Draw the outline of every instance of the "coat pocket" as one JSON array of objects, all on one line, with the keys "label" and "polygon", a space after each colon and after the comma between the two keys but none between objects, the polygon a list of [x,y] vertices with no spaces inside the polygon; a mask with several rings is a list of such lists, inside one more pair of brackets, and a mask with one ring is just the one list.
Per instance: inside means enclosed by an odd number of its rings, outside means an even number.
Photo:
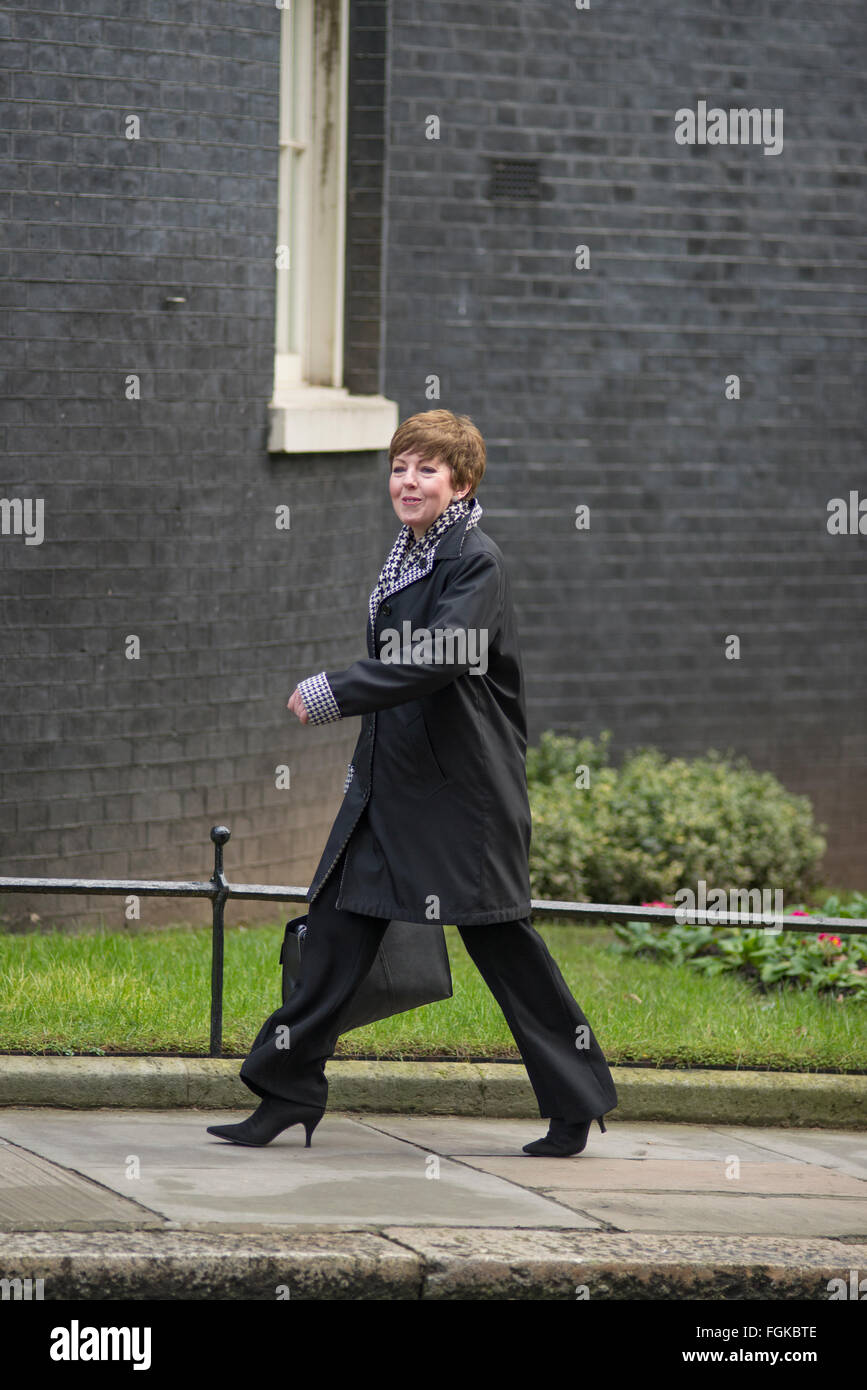
[{"label": "coat pocket", "polygon": [[404,725],[408,725],[414,722],[421,714],[421,706],[419,702],[415,700],[410,700],[394,706],[390,712]]},{"label": "coat pocket", "polygon": [[416,702],[408,702],[403,708],[406,712],[414,704],[416,709],[408,721],[404,715],[399,717],[400,722],[393,724],[390,731],[391,752],[393,759],[400,769],[403,789],[410,795],[425,797],[432,795],[446,785],[449,780],[440,765],[433,748],[425,723],[421,709]]}]

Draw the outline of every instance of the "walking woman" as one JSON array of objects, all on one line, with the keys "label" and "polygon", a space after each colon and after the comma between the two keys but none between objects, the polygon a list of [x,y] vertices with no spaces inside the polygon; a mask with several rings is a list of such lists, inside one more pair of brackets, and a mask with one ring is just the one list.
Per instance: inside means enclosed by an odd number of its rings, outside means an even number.
[{"label": "walking woman", "polygon": [[300,682],[287,704],[303,724],[319,725],[360,714],[361,730],[348,772],[344,797],[308,893],[307,927],[299,981],[285,1004],[266,1019],[241,1069],[241,1078],[262,1103],[244,1123],[211,1126],[207,1132],[236,1143],[262,1147],[291,1125],[304,1124],[307,1146],[327,1103],[326,1061],[334,1054],[341,1012],[369,972],[389,920],[453,923],[509,1024],[549,1131],[523,1150],[533,1155],[568,1156],[584,1150],[592,1122],[617,1105],[616,1090],[602,1050],[530,917],[529,853],[531,830],[525,763],[527,740],[522,668],[508,573],[500,550],[478,525],[483,511],[475,496],[485,470],[485,442],[470,418],[439,409],[413,415],[399,426],[390,444],[390,497],[401,526],[369,601],[368,656],[339,671],[325,671]]}]

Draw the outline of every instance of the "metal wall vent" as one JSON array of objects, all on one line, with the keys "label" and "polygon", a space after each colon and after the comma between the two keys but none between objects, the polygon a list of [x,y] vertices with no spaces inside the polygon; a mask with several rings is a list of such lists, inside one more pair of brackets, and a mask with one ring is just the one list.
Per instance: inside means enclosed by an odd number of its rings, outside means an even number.
[{"label": "metal wall vent", "polygon": [[541,199],[541,188],[539,182],[539,164],[537,160],[494,159],[491,163],[489,192],[488,197],[493,200],[508,201],[528,201]]}]

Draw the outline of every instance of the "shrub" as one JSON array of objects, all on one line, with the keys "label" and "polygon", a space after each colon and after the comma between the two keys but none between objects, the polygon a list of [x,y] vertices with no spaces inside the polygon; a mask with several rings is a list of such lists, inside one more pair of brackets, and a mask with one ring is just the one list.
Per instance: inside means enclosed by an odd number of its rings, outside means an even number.
[{"label": "shrub", "polygon": [[[526,756],[533,827],[530,860],[532,890],[535,897],[625,904],[672,897],[679,887],[695,887],[702,878],[710,889],[782,889],[787,895],[805,896],[818,882],[818,866],[827,844],[814,823],[810,799],[789,792],[771,773],[755,771],[744,756],[733,758],[710,749],[703,757],[666,759],[659,749],[642,748],[629,753],[618,770],[608,762],[609,731],[602,732],[597,746],[589,737],[580,740],[546,731]],[[576,788],[576,768],[587,766],[590,785]]]}]

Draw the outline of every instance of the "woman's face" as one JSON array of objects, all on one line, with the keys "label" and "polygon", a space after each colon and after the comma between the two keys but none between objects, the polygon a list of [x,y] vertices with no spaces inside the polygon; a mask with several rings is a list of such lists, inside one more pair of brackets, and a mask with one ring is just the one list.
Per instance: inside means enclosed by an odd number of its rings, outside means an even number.
[{"label": "woman's face", "polygon": [[438,459],[422,461],[416,453],[403,453],[393,458],[389,486],[394,509],[400,521],[411,526],[416,540],[419,540],[455,497],[464,497],[469,490],[467,486],[459,492],[453,492],[450,467]]}]

